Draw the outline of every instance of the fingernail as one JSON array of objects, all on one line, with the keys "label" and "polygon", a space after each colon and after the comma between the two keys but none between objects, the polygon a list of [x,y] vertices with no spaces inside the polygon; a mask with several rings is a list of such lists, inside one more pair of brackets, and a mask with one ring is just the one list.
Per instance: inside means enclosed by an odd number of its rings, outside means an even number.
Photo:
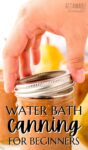
[{"label": "fingernail", "polygon": [[78,83],[83,83],[85,80],[85,73],[84,69],[81,69],[77,71],[77,76],[76,74],[77,80]]}]

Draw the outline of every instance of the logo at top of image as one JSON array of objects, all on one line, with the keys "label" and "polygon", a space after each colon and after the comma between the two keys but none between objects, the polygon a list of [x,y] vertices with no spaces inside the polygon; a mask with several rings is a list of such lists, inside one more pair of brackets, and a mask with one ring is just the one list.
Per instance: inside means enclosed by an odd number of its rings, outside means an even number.
[{"label": "logo at top of image", "polygon": [[68,12],[85,12],[86,10],[87,3],[84,1],[83,0],[79,2],[79,0],[75,0],[73,1],[69,1],[65,3],[65,8],[66,8]]}]

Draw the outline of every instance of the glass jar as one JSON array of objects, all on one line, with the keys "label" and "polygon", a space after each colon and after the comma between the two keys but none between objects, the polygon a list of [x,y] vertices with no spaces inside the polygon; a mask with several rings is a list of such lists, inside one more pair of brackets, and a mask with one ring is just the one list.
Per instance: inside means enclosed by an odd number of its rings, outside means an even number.
[{"label": "glass jar", "polygon": [[0,70],[0,144],[9,144],[9,139],[10,137],[14,138],[18,136],[18,132],[14,133],[16,134],[11,134],[8,129],[8,123],[11,118],[14,118],[17,122],[17,115],[12,115],[14,114],[9,115],[8,111],[7,113],[6,105],[10,111],[11,108],[15,109],[16,107],[16,98],[14,94],[12,93],[9,94],[5,93],[4,89],[3,78],[3,72],[4,71]]},{"label": "glass jar", "polygon": [[[19,136],[21,140],[23,136],[24,137],[25,143],[21,146],[21,150],[40,150],[38,149],[45,150],[62,150],[60,149],[66,150],[70,150],[72,149],[72,145],[71,141],[72,137],[70,131],[66,131],[69,127],[71,122],[73,118],[73,110],[70,111],[70,114],[69,112],[69,108],[73,106],[74,98],[74,84],[70,74],[68,74],[64,71],[56,71],[52,72],[48,72],[35,75],[22,79],[21,80],[17,82],[17,84],[15,88],[15,94],[17,97],[17,104],[19,109],[18,112],[18,120],[23,122],[20,124],[19,131]],[[63,122],[65,123],[60,123]],[[65,125],[60,125],[63,124]],[[64,126],[66,125],[67,127]]]}]

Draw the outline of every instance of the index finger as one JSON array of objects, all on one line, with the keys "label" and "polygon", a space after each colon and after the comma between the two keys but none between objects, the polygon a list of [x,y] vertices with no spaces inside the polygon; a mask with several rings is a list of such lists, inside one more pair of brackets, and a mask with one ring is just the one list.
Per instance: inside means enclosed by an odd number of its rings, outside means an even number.
[{"label": "index finger", "polygon": [[18,79],[19,65],[19,57],[21,53],[22,53],[26,46],[28,41],[28,37],[27,39],[25,28],[26,29],[23,23],[18,22],[13,29],[13,30],[9,38],[6,43],[5,47],[3,51],[3,67],[4,83],[4,87],[6,92],[10,92],[13,91],[15,84],[17,77]]}]

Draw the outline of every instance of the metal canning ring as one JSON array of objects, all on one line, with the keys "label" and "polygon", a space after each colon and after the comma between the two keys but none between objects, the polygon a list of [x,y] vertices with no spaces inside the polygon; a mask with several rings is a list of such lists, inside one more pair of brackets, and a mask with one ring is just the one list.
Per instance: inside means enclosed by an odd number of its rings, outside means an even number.
[{"label": "metal canning ring", "polygon": [[31,82],[41,81],[43,79],[44,80],[52,78],[57,76],[58,74],[60,76],[66,73],[65,71],[49,71],[51,72],[46,72],[37,74],[23,78],[24,79],[18,80],[16,82],[16,86],[18,84],[22,84],[26,83]]},{"label": "metal canning ring", "polygon": [[32,97],[38,97],[45,96],[45,95],[49,97],[50,97],[50,96],[55,94],[56,96],[56,93],[60,95],[60,91],[62,94],[62,90],[63,92],[72,87],[73,87],[74,83],[72,79],[70,74],[65,71],[54,71],[52,72],[47,72],[34,75],[33,76],[22,79],[19,82],[19,84],[17,84],[14,91],[15,91],[15,94],[17,97],[21,95],[22,97],[26,96],[25,97],[29,96]]}]

